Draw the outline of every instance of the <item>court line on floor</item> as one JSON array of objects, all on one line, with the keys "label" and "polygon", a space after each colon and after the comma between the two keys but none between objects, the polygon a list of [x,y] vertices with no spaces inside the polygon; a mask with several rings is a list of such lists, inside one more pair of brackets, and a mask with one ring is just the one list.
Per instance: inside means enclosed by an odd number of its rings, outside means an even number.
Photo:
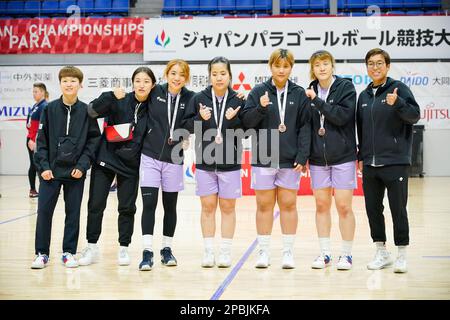
[{"label": "court line on floor", "polygon": [[11,222],[27,217],[38,214],[36,213],[32,213],[27,215],[22,216],[7,220],[3,221],[0,222],[0,226],[2,224],[5,224]]},{"label": "court line on floor", "polygon": [[[230,284],[249,257],[257,245],[257,239],[255,239],[234,267],[215,292],[210,299],[211,300],[216,300],[220,299],[221,296],[225,290]],[[280,213],[277,210],[274,215],[274,222],[278,217]]]},{"label": "court line on floor", "polygon": [[423,258],[436,259],[450,259],[450,256],[422,256]]}]

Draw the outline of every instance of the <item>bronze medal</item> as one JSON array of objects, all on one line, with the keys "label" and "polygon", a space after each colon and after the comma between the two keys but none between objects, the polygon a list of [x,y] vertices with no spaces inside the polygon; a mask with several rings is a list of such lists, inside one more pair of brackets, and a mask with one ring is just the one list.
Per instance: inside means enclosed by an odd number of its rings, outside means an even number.
[{"label": "bronze medal", "polygon": [[286,131],[286,129],[287,129],[285,124],[283,123],[281,123],[278,128],[278,130],[282,133]]},{"label": "bronze medal", "polygon": [[326,132],[325,129],[326,128],[320,128],[318,131],[318,135],[320,136],[324,136]]}]

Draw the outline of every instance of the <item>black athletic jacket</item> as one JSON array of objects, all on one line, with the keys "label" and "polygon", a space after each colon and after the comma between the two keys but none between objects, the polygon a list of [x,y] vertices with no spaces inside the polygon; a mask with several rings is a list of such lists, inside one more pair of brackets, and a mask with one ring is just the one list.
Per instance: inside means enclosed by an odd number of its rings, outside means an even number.
[{"label": "black athletic jacket", "polygon": [[[62,97],[51,102],[42,109],[38,133],[36,138],[37,146],[34,159],[38,172],[41,173],[46,170],[52,170],[53,175],[56,180],[78,180],[70,176],[73,169],[78,169],[84,173],[82,178],[86,178],[86,174],[95,158],[95,154],[100,138],[100,131],[97,122],[89,117],[87,111],[87,105],[79,100],[71,106],[64,105]],[[60,147],[62,142],[63,143],[74,147],[64,151],[71,154],[72,161],[62,163],[58,155],[61,151]],[[68,112],[70,116],[69,128],[67,133]]]},{"label": "black athletic jacket", "polygon": [[[311,133],[312,141],[311,147],[310,164],[322,166],[335,165],[357,160],[355,122],[356,100],[356,91],[352,83],[351,79],[336,77],[330,89],[326,102],[321,99],[317,96],[311,101],[312,111],[312,129]],[[326,134],[322,137],[318,133],[320,126],[320,117],[319,110],[324,116],[324,126]],[[318,80],[316,80],[310,83],[317,95],[318,91]]]},{"label": "black athletic jacket", "polygon": [[[215,122],[211,91],[211,85],[200,92],[195,94],[189,103],[185,116],[184,126],[189,132],[194,133],[194,126],[195,122],[202,127],[202,136],[195,136],[196,168],[208,171],[231,171],[241,169],[242,142],[240,137],[234,135],[234,130],[242,127],[241,122],[239,117],[245,104],[244,100],[237,97],[237,93],[231,89],[228,89],[228,94],[223,117],[222,131],[223,142],[215,147],[217,143],[214,142],[218,127]],[[199,111],[199,103],[211,108],[211,118],[206,121],[201,118]],[[232,120],[227,120],[225,116],[226,110],[231,107],[235,109],[240,106],[240,110]],[[226,135],[226,129],[233,129],[233,134]],[[212,157],[210,164],[206,156],[210,154]],[[217,118],[219,119],[220,114],[219,103],[216,102],[219,114]],[[209,131],[210,135],[205,135],[205,130],[214,129]],[[226,159],[230,157],[231,163],[227,163]]]},{"label": "black athletic jacket", "polygon": [[[137,123],[133,132],[133,139],[125,142],[107,142],[105,134],[103,134],[97,154],[96,163],[124,176],[130,177],[139,175],[140,154],[142,147],[142,143],[147,125],[146,121],[148,102],[146,101],[141,103],[137,115]],[[88,113],[93,119],[105,117],[106,125],[113,125],[134,122],[135,107],[140,103],[135,97],[135,92],[127,93],[123,99],[117,99],[112,91],[103,93],[96,99],[91,102],[88,107]]]},{"label": "black athletic jacket", "polygon": [[[144,140],[142,152],[145,155],[157,160],[170,163],[174,163],[171,154],[176,144],[182,140],[189,138],[189,133],[182,135],[182,138],[174,139],[174,145],[169,145],[168,141],[170,134],[170,129],[168,121],[167,107],[168,91],[168,87],[167,83],[162,85],[156,85],[152,91],[150,96],[147,120],[147,132]],[[194,92],[182,87],[179,103],[178,110],[175,122],[174,130],[181,128],[182,123],[188,104],[194,93]],[[183,158],[183,149],[179,148],[180,152],[178,156],[181,161]],[[171,111],[171,120],[173,115],[173,111]],[[174,162],[181,164],[179,160]]]},{"label": "black athletic jacket", "polygon": [[[287,168],[293,168],[294,163],[305,165],[310,154],[311,134],[310,124],[311,114],[310,102],[306,95],[303,88],[289,80],[285,117],[286,132],[279,134],[279,163],[274,163],[262,164],[258,151],[257,162],[251,165],[262,167]],[[251,90],[241,117],[243,124],[246,129],[254,128],[257,132],[261,129],[278,129],[280,122],[280,118],[277,99],[277,89],[272,83],[272,77],[269,80],[256,86]],[[271,104],[264,108],[260,104],[260,97],[264,95],[267,90]],[[271,132],[267,133],[268,156],[271,155]],[[260,145],[260,136],[258,132],[257,143]]]},{"label": "black athletic jacket", "polygon": [[[372,83],[363,91],[359,95],[357,111],[357,126],[359,146],[358,160],[362,160],[365,165],[396,165],[400,164],[411,165],[412,139],[412,127],[420,118],[420,108],[409,88],[401,82],[388,77],[386,83],[378,89],[374,97]],[[395,88],[398,88],[398,96],[395,103],[392,107],[386,103],[386,97],[388,93],[393,93]]]}]

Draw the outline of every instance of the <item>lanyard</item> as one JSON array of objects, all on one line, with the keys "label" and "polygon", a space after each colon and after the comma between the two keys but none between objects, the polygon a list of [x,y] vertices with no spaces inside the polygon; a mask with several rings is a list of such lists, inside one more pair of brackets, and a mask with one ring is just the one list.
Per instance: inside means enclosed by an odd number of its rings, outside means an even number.
[{"label": "lanyard", "polygon": [[170,129],[170,134],[169,132],[170,139],[173,139],[173,135],[176,118],[178,109],[179,102],[181,94],[179,93],[176,98],[175,103],[174,112],[172,118],[172,120],[170,116],[171,112],[171,105],[172,101],[171,100],[172,98],[170,93],[168,91],[167,107],[168,113],[167,111],[168,117],[168,121]]},{"label": "lanyard", "polygon": [[137,123],[137,115],[140,107],[142,103],[138,103],[135,107],[134,118],[134,125],[138,124]]},{"label": "lanyard", "polygon": [[222,101],[222,107],[220,111],[220,116],[218,120],[217,116],[218,118],[218,113],[216,103],[216,97],[214,93],[214,90],[215,89],[211,88],[211,92],[213,104],[214,116],[216,124],[218,128],[218,134],[216,135],[220,136],[223,123],[223,119],[224,111],[226,107],[226,102],[228,94],[228,89],[226,92],[224,97]]},{"label": "lanyard", "polygon": [[66,135],[69,135],[69,129],[71,114],[71,110],[72,106],[68,106],[67,124],[66,125]]},{"label": "lanyard", "polygon": [[[335,80],[334,76],[333,79],[330,85],[326,91],[321,89],[323,88],[318,83],[318,92],[319,98],[323,100],[325,102],[327,102],[327,98],[329,94],[331,88]],[[324,128],[324,122],[325,118],[323,114],[319,111],[318,111],[320,115],[320,128]]]},{"label": "lanyard", "polygon": [[285,114],[287,98],[288,88],[288,82],[290,81],[286,81],[285,87],[284,90],[284,98],[282,102],[281,99],[281,95],[277,88],[277,99],[279,112],[280,116],[281,124],[284,124]]}]

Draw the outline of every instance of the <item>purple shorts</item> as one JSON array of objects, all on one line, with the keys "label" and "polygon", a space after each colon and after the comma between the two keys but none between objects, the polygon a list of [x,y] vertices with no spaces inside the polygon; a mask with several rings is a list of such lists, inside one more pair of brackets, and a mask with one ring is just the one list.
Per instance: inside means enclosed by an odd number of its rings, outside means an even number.
[{"label": "purple shorts", "polygon": [[299,190],[301,173],[297,173],[292,169],[288,168],[280,169],[271,168],[259,167],[252,166],[251,179],[251,185],[252,189],[257,190],[269,190],[277,188],[275,187],[281,187],[287,189]]},{"label": "purple shorts", "polygon": [[162,187],[162,191],[167,192],[178,192],[184,190],[184,180],[183,165],[174,164],[157,160],[143,154],[141,155],[140,172],[140,187],[153,187],[157,188]]},{"label": "purple shorts", "polygon": [[356,168],[356,164],[355,160],[350,162],[344,163],[338,165],[326,166],[309,165],[311,180],[311,189],[319,189],[333,187],[331,188],[338,189],[349,190],[358,188],[357,187]]},{"label": "purple shorts", "polygon": [[240,170],[228,171],[208,171],[196,169],[195,173],[196,187],[196,196],[206,196],[216,194],[218,194],[219,198],[228,199],[233,199],[240,198],[242,193],[241,188],[241,179]]}]

